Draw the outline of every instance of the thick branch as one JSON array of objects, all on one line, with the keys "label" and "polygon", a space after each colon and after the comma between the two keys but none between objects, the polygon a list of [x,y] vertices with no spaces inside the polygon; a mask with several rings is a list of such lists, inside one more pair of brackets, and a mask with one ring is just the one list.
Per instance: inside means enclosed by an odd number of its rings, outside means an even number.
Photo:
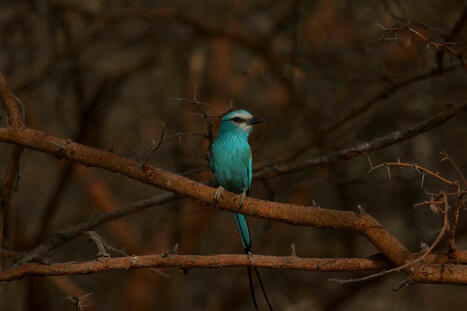
[{"label": "thick branch", "polygon": [[276,256],[244,255],[213,255],[213,256],[160,254],[162,255],[152,255],[99,259],[87,262],[77,263],[61,263],[46,265],[35,263],[29,263],[1,272],[0,273],[0,281],[9,281],[21,278],[28,275],[47,275],[52,276],[63,275],[86,274],[96,273],[110,271],[116,271],[145,268],[174,268],[181,269],[186,271],[195,268],[224,268],[254,266],[264,268],[287,270],[322,271],[373,271],[390,267],[389,263],[379,256],[372,258],[302,258],[295,256],[290,256],[280,257]]},{"label": "thick branch", "polygon": [[8,124],[10,127],[21,128],[25,128],[23,117],[23,111],[19,104],[14,95],[9,88],[4,76],[0,72],[0,92],[7,110],[8,116]]},{"label": "thick branch", "polygon": [[[1,245],[3,229],[3,215],[9,207],[14,183],[21,155],[23,150],[22,146],[15,145],[12,150],[4,178],[1,185],[0,202],[0,244]],[[23,109],[9,88],[3,75],[0,72],[0,92],[8,114],[8,126],[14,128],[24,128]]]},{"label": "thick branch", "polygon": [[[33,129],[0,128],[0,141],[16,144],[81,163],[88,166],[99,167],[140,181],[147,184],[193,198],[205,204],[212,204],[214,195],[215,189],[189,179],[161,169],[154,168],[114,154],[79,144],[67,139],[58,138]],[[322,209],[318,207],[310,207],[259,200],[247,197],[242,208],[242,214],[279,221],[290,224],[311,226],[319,228],[330,228],[356,231],[366,237],[393,264],[399,266],[404,264],[409,256],[408,250],[372,217],[367,214],[358,214],[348,211]],[[430,127],[434,124],[445,121],[451,116],[466,109],[466,105],[451,108],[413,128],[400,133],[395,133],[393,137],[383,137],[372,142],[370,148],[364,144],[348,151],[344,155],[337,153],[329,157],[336,159],[348,157],[355,153],[361,153],[367,150],[372,150],[400,140],[404,137],[416,135],[417,131]],[[219,203],[219,208],[235,212],[240,210],[234,194],[226,192]],[[441,270],[443,282],[458,283],[458,276],[447,275]],[[428,278],[422,273],[416,274],[406,271],[416,281],[423,282]]]},{"label": "thick branch", "polygon": [[[19,161],[24,148],[18,145],[14,145],[11,152],[8,164],[4,177],[1,184],[0,195],[0,248],[3,241],[3,235],[5,224],[5,217],[10,205],[12,193],[14,188],[14,184],[17,176]],[[7,110],[8,116],[8,126],[15,128],[24,128],[23,109],[9,88],[3,75],[0,72],[0,92]],[[1,262],[0,264],[0,271],[1,269]]]},{"label": "thick branch", "polygon": [[[140,181],[147,184],[188,196],[206,204],[212,204],[214,195],[215,189],[189,179],[161,169],[145,166],[143,171],[138,162],[104,151],[78,144],[71,141],[48,135],[42,132],[30,129],[21,130],[0,128],[0,141],[18,144],[26,147],[69,159],[90,166],[99,167]],[[350,230],[356,231],[363,235],[380,250],[389,260],[398,265],[402,264],[408,253],[407,249],[372,217],[367,214],[360,215],[349,211],[332,210],[266,201],[250,198],[246,198],[241,212],[247,215],[279,221],[290,224],[312,226],[320,228],[330,228]],[[225,192],[224,198],[220,200],[219,208],[231,211],[238,211],[239,207],[234,194]]]},{"label": "thick branch", "polygon": [[24,148],[21,146],[15,145],[12,150],[10,156],[5,174],[1,184],[0,201],[0,246],[2,241],[3,236],[4,218],[5,214],[8,210],[11,202],[11,198],[17,174],[19,162],[22,152]]},{"label": "thick branch", "polygon": [[[379,255],[364,258],[302,258],[295,256],[289,256],[231,255],[214,255],[210,256],[161,254],[162,255],[153,255],[98,259],[92,261],[79,263],[60,263],[48,265],[36,263],[28,263],[12,269],[0,272],[0,281],[10,281],[30,275],[53,276],[64,275],[88,274],[112,271],[124,271],[132,269],[151,268],[176,268],[186,271],[196,268],[231,268],[251,266],[280,270],[294,270],[332,272],[355,271],[371,271],[387,269],[393,266],[383,257]],[[425,282],[436,282],[444,278],[457,280],[451,283],[467,284],[467,266],[460,265],[444,264],[449,262],[449,257],[445,254],[431,254],[425,258],[426,264],[419,268],[422,272],[429,271],[433,273],[426,278]],[[464,261],[467,257],[467,252],[460,252]],[[448,270],[449,276],[444,275]],[[412,253],[411,257],[418,256]]]}]

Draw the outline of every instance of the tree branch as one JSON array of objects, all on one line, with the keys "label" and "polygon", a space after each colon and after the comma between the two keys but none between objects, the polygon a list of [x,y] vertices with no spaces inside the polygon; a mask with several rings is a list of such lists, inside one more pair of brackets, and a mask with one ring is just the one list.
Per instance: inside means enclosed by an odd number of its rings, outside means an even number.
[{"label": "tree branch", "polygon": [[24,107],[21,107],[16,98],[9,88],[4,76],[0,72],[0,92],[3,99],[4,104],[6,107],[8,115],[8,126],[15,128],[24,128],[25,126],[23,117],[25,112],[23,111]]},{"label": "tree branch", "polygon": [[452,66],[442,69],[433,69],[425,73],[420,74],[413,76],[401,81],[395,83],[388,86],[382,90],[377,94],[364,102],[354,109],[347,115],[332,125],[326,130],[326,134],[329,135],[334,133],[344,125],[372,107],[379,102],[389,97],[401,89],[409,86],[413,83],[424,80],[429,78],[436,77],[446,72],[451,71],[457,68],[459,66]]},{"label": "tree branch", "polygon": [[194,268],[224,268],[254,266],[264,268],[288,270],[319,271],[373,271],[390,267],[390,263],[380,256],[367,258],[302,258],[295,256],[286,256],[282,257],[276,256],[244,255],[214,255],[210,256],[192,255],[183,255],[161,254],[157,255],[136,256],[98,259],[88,262],[74,263],[60,263],[48,265],[33,263],[29,263],[7,270],[0,272],[0,281],[9,281],[23,277],[27,275],[47,275],[52,276],[63,275],[86,274],[96,273],[108,271],[124,271],[132,269],[149,268],[175,268],[187,271]]},{"label": "tree branch", "polygon": [[[19,130],[1,128],[0,133],[0,141],[20,144],[27,147],[79,162],[86,165],[100,167],[163,189],[168,190],[191,197],[205,204],[212,204],[215,189],[178,175],[148,166],[142,171],[138,162],[110,153],[75,143],[71,141],[51,136],[39,131],[28,129]],[[408,250],[372,217],[367,214],[358,214],[349,211],[329,210],[316,207],[310,207],[258,200],[251,198],[246,198],[241,212],[247,215],[275,220],[291,224],[313,226],[319,228],[330,228],[356,231],[367,238],[377,248],[395,265],[403,265],[409,255]],[[219,202],[219,208],[231,211],[238,211],[239,207],[235,200],[235,194],[225,192],[223,197]],[[438,275],[442,273],[442,281],[448,283],[459,283],[459,278],[456,274],[444,273],[441,266]],[[415,275],[407,271],[415,281],[423,282],[428,278],[418,269],[422,273]]]},{"label": "tree branch", "polygon": [[[196,268],[234,268],[250,266],[280,270],[291,270],[333,272],[356,271],[371,271],[387,269],[393,266],[383,256],[377,255],[366,258],[301,258],[294,255],[288,256],[271,256],[227,254],[206,256],[198,255],[175,255],[166,253],[157,255],[133,256],[113,258],[101,258],[86,262],[59,263],[47,265],[36,263],[28,263],[0,273],[0,281],[10,281],[30,275],[52,276],[65,275],[89,274],[112,271],[125,271],[133,269],[152,268],[175,268],[185,271]],[[424,259],[426,263],[421,271],[435,271],[435,275],[428,276],[427,281],[432,281],[438,278],[445,277],[444,270],[449,271],[453,278],[461,284],[466,284],[467,274],[467,266],[457,265],[449,265],[449,255],[441,253],[428,255]],[[467,263],[467,252],[463,251],[461,255],[463,262]],[[418,254],[411,254],[410,258],[415,258]]]},{"label": "tree branch", "polygon": [[[1,183],[0,198],[0,248],[3,241],[3,235],[5,228],[5,218],[11,203],[11,198],[14,188],[14,184],[18,173],[19,161],[24,148],[18,145],[14,145],[11,152],[5,175]],[[0,92],[7,110],[8,116],[8,126],[14,128],[24,128],[24,107],[21,107],[15,95],[11,92],[3,75],[0,72]],[[0,261],[0,271],[2,267],[2,265]]]},{"label": "tree branch", "polygon": [[152,198],[135,202],[126,207],[123,207],[111,212],[96,216],[86,221],[81,223],[70,229],[60,231],[43,243],[37,246],[31,250],[23,254],[22,258],[13,266],[17,266],[40,258],[46,255],[50,251],[79,236],[82,232],[91,230],[104,223],[133,214],[155,205],[159,205],[174,201],[181,198],[171,193],[162,195]]},{"label": "tree branch", "polygon": [[[324,130],[322,135],[318,138],[313,139],[302,146],[285,158],[280,161],[267,166],[275,165],[286,162],[290,162],[296,159],[307,151],[338,131],[340,129],[353,120],[368,110],[381,101],[391,96],[400,90],[409,86],[413,83],[442,75],[455,69],[460,66],[452,66],[444,68],[438,69],[433,69],[425,73],[419,74],[397,82],[387,86],[375,95],[365,101],[351,111],[345,116]],[[257,168],[261,169],[265,166]]]},{"label": "tree branch", "polygon": [[[193,198],[205,204],[213,204],[215,189],[189,179],[158,168],[147,166],[142,170],[138,162],[111,153],[75,143],[70,140],[55,137],[36,130],[28,129],[23,130],[0,128],[0,141],[19,144],[29,148],[72,160],[91,167],[99,167],[140,181],[147,184]],[[407,254],[407,250],[393,237],[373,218],[367,214],[359,215],[349,211],[329,210],[316,207],[311,207],[265,201],[251,198],[246,198],[241,212],[247,215],[274,220],[297,225],[303,225],[321,228],[330,228],[352,230],[357,231],[366,237],[396,263],[401,263]],[[236,195],[225,191],[224,198],[219,201],[219,208],[235,212],[240,208],[235,200]]]},{"label": "tree branch", "polygon": [[[187,196],[207,205],[212,205],[216,189],[170,172],[147,165],[142,168],[138,162],[115,154],[76,143],[70,140],[57,137],[32,129],[0,128],[0,141],[16,144],[84,164],[88,166],[97,167],[120,174],[153,186]],[[367,238],[390,262],[397,266],[403,265],[409,257],[409,251],[376,220],[366,213],[356,213],[349,211],[324,209],[317,207],[311,207],[266,201],[250,198],[246,198],[242,207],[235,201],[236,195],[225,191],[223,197],[216,204],[218,208],[238,213],[240,207],[243,214],[282,222],[297,225],[310,226],[318,228],[329,228],[355,231]],[[439,265],[431,266],[423,264],[417,264],[417,268],[403,269],[415,282],[433,282],[456,283],[467,282],[467,276],[462,267],[453,266],[451,270]],[[434,118],[429,119],[422,128],[429,127],[440,120],[444,120],[456,113],[465,110],[467,105],[463,105],[448,109]],[[373,148],[384,145],[390,142],[398,141],[405,136],[400,133],[393,137],[384,137],[373,141]],[[364,145],[352,151],[347,151],[348,156],[369,148]],[[411,138],[414,134],[414,128],[406,130]],[[331,155],[331,158],[339,159],[343,154]],[[429,269],[432,274],[427,275],[424,269]]]},{"label": "tree branch", "polygon": [[306,169],[314,166],[318,166],[335,162],[341,160],[347,160],[366,153],[384,148],[414,137],[431,129],[442,124],[453,117],[463,112],[467,111],[467,103],[461,105],[453,106],[448,108],[432,117],[406,129],[393,132],[385,136],[348,148],[319,157],[295,163],[266,167],[253,176],[257,178],[272,177],[279,175],[292,173]]}]

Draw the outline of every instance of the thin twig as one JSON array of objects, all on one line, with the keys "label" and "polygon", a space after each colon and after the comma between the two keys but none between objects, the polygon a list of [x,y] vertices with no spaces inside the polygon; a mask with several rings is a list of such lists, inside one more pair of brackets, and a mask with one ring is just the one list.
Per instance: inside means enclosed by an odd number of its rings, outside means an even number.
[{"label": "thin twig", "polygon": [[467,111],[467,104],[463,104],[448,108],[434,116],[408,128],[390,133],[385,136],[377,138],[367,142],[361,143],[355,146],[326,154],[322,156],[302,161],[298,161],[294,163],[282,164],[260,168],[254,168],[259,171],[255,173],[254,177],[259,178],[273,177],[279,175],[293,173],[307,169],[311,167],[324,165],[342,160],[347,160],[363,154],[367,154],[372,151],[382,149],[400,142],[407,140],[432,129],[442,124],[453,117]]},{"label": "thin twig", "polygon": [[89,293],[80,297],[72,296],[68,296],[62,299],[67,300],[68,300],[72,302],[75,311],[83,311],[86,307],[87,305],[83,302],[92,295],[92,293]]},{"label": "thin twig", "polygon": [[96,246],[98,251],[96,256],[99,258],[106,257],[110,257],[110,255],[107,251],[104,245],[104,242],[100,236],[94,231],[84,231],[83,234],[84,234],[89,237],[89,238]]},{"label": "thin twig", "polygon": [[[131,256],[123,250],[117,248],[110,245],[104,241],[103,242],[103,243],[105,247],[106,248],[123,256]],[[149,268],[150,271],[154,273],[158,274],[167,278],[171,278],[172,277],[168,274],[157,269],[153,268]]]},{"label": "thin twig", "polygon": [[[334,279],[332,278],[328,281],[335,282],[341,284],[360,282],[368,280],[389,274],[389,273],[401,271],[423,260],[439,243],[444,235],[449,229],[448,205],[446,195],[444,199],[445,206],[443,218],[443,226],[440,232],[435,240],[432,244],[421,256],[416,259],[409,262],[401,266],[386,270],[360,278],[344,279]],[[412,269],[408,269],[410,270],[408,274],[414,270]]]},{"label": "thin twig", "polygon": [[148,199],[135,202],[126,207],[123,207],[107,213],[95,216],[81,223],[70,229],[60,231],[47,240],[43,243],[24,253],[21,259],[13,266],[17,266],[45,256],[48,252],[69,241],[79,236],[82,232],[91,230],[102,224],[133,214],[150,207],[167,203],[180,199],[180,197],[173,194],[165,194]]},{"label": "thin twig", "polygon": [[160,138],[157,144],[153,141],[153,146],[149,154],[148,154],[144,163],[143,166],[146,166],[148,163],[154,152],[159,149],[162,144],[162,143],[164,140],[164,138],[166,130],[166,124],[163,122],[161,122],[162,128],[162,130]]},{"label": "thin twig", "polygon": [[413,28],[408,25],[402,27],[400,26],[385,27],[379,24],[378,24],[385,34],[392,34],[402,32],[407,32],[414,35],[418,38],[426,43],[427,45],[439,50],[447,51],[448,52],[456,57],[462,65],[467,72],[467,62],[464,58],[464,50],[458,51],[452,47],[451,47],[449,42],[440,42],[432,40],[427,36]]},{"label": "thin twig", "polygon": [[[10,209],[12,194],[15,189],[15,182],[19,176],[19,162],[24,149],[24,147],[19,145],[14,145],[11,151],[8,163],[3,180],[2,181],[0,191],[0,247],[3,242],[3,233],[5,229],[8,210]],[[8,116],[8,126],[13,128],[20,129],[25,127],[24,121],[25,119],[25,109],[21,102],[11,91],[3,75],[0,72],[0,93],[7,110]],[[1,260],[0,262],[0,270],[2,269]]]},{"label": "thin twig", "polygon": [[386,168],[391,166],[400,167],[412,167],[417,170],[418,173],[423,176],[422,172],[425,174],[432,176],[441,181],[449,185],[457,188],[458,187],[457,183],[454,182],[448,179],[441,176],[437,173],[429,170],[415,163],[393,162],[386,162],[381,164],[380,164],[370,169],[368,173],[370,173],[379,168],[384,167]]},{"label": "thin twig", "polygon": [[448,160],[452,166],[453,166],[457,173],[461,178],[464,184],[465,189],[467,189],[467,181],[465,177],[462,173],[457,165],[454,161],[447,153],[448,152],[442,152],[440,153],[444,156],[441,161],[443,161]]}]

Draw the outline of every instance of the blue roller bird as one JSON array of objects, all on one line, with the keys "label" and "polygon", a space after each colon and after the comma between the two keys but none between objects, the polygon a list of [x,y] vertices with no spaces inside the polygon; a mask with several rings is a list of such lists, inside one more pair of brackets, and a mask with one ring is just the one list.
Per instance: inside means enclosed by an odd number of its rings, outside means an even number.
[{"label": "blue roller bird", "polygon": [[[237,110],[228,114],[222,118],[217,136],[210,148],[210,163],[213,174],[219,186],[215,194],[214,200],[218,201],[224,190],[238,194],[239,203],[241,208],[243,204],[245,197],[248,196],[252,180],[252,156],[250,147],[248,141],[248,137],[251,132],[254,125],[265,121],[261,118],[253,117],[250,113],[244,110]],[[246,216],[236,212],[234,215],[240,234],[243,247],[246,254],[251,254],[251,240]],[[252,298],[255,308],[258,309],[253,286],[251,268],[247,268]],[[257,268],[255,266],[254,270],[270,310],[272,309]]]}]

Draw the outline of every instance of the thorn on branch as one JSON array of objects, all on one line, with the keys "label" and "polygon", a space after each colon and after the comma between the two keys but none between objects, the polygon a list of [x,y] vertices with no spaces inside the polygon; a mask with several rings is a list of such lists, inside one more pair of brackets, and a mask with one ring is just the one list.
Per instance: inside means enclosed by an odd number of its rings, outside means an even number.
[{"label": "thorn on branch", "polygon": [[451,157],[444,151],[443,152],[442,150],[441,155],[445,156],[440,160],[443,161],[448,160],[450,163],[456,171],[462,180],[464,184],[464,188],[467,189],[467,181],[465,177],[462,173],[457,165]]},{"label": "thorn on branch", "polygon": [[162,129],[161,135],[157,144],[156,144],[154,140],[152,141],[153,145],[151,151],[146,158],[145,161],[142,166],[142,169],[145,170],[150,159],[155,151],[159,149],[162,144],[162,143],[164,140],[164,138],[166,130],[166,123],[162,122],[161,121]]},{"label": "thorn on branch", "polygon": [[[424,42],[426,44],[426,48],[432,48],[443,53],[447,52],[456,57],[465,70],[467,70],[467,63],[464,58],[464,50],[458,51],[452,46],[457,43],[449,42],[443,42],[435,41],[429,36],[423,34],[415,29],[410,25],[408,20],[405,26],[392,26],[388,28],[381,25],[382,24],[376,24],[381,28],[383,32],[383,36],[380,36],[379,41],[392,40],[400,40],[399,33],[407,33],[409,39],[406,44],[407,46],[411,43],[412,35]],[[386,37],[389,35],[393,35],[395,37]]]},{"label": "thorn on branch", "polygon": [[13,93],[10,89],[6,81],[4,76],[0,72],[0,93],[6,108],[8,121],[8,126],[15,128],[25,128],[24,122],[25,116],[25,112],[24,107],[21,102]]},{"label": "thorn on branch", "polygon": [[455,182],[447,179],[441,176],[440,175],[438,171],[433,172],[417,164],[413,161],[412,163],[408,163],[400,162],[400,159],[398,159],[398,162],[385,162],[381,164],[375,166],[368,171],[367,174],[369,174],[373,171],[381,167],[385,167],[387,168],[392,166],[399,167],[413,167],[422,178],[424,181],[424,174],[427,174],[432,176],[445,183],[455,187],[457,188],[459,187],[458,183]]},{"label": "thorn on branch", "polygon": [[108,258],[111,256],[110,255],[107,251],[104,245],[104,243],[100,236],[94,231],[84,231],[83,234],[87,236],[88,236],[89,240],[93,242],[96,246],[98,251],[96,257],[101,259],[104,258]]},{"label": "thorn on branch", "polygon": [[398,291],[403,288],[409,286],[415,283],[414,282],[411,278],[406,278],[406,279],[402,281],[397,285],[393,288],[393,291]]},{"label": "thorn on branch", "polygon": [[367,171],[367,174],[369,174],[376,170],[377,169],[382,167],[386,167],[386,163],[382,163],[378,165],[374,166],[370,163],[370,170]]},{"label": "thorn on branch", "polygon": [[172,251],[172,254],[177,254],[179,250],[179,243],[175,243],[174,247]]},{"label": "thorn on branch", "polygon": [[344,279],[329,279],[329,281],[334,282],[341,284],[359,282],[365,281],[395,272],[398,272],[407,269],[406,273],[409,274],[415,270],[414,265],[419,262],[423,261],[426,256],[438,245],[446,233],[449,232],[449,223],[448,210],[447,197],[445,194],[444,197],[445,207],[443,215],[443,225],[441,230],[437,237],[430,247],[421,255],[417,258],[400,266],[388,270],[384,270],[380,272],[362,277],[358,278]]},{"label": "thorn on branch", "polygon": [[174,248],[170,251],[163,253],[161,256],[165,258],[166,257],[170,256],[171,255],[177,254],[179,250],[179,243],[175,243]]},{"label": "thorn on branch", "polygon": [[188,103],[193,104],[198,111],[198,113],[192,113],[190,112],[186,114],[197,116],[205,119],[206,127],[206,134],[203,135],[208,139],[210,146],[212,143],[214,138],[213,131],[213,127],[214,125],[210,119],[214,118],[218,119],[221,118],[228,113],[233,110],[233,104],[231,100],[230,107],[225,112],[218,114],[214,114],[210,113],[209,109],[210,105],[197,100],[196,95],[196,87],[195,87],[193,99],[178,98],[173,99],[184,103]]},{"label": "thorn on branch", "polygon": [[150,271],[155,274],[158,274],[162,276],[167,278],[171,278],[171,275],[168,274],[157,269],[153,268],[149,268],[149,272]]},{"label": "thorn on branch", "polygon": [[178,139],[178,143],[181,143],[183,137],[186,136],[200,136],[206,138],[208,138],[205,133],[194,131],[190,131],[186,132],[179,132],[175,134],[170,135],[166,135],[165,139],[163,140],[175,138]]},{"label": "thorn on branch", "polygon": [[62,299],[71,301],[73,304],[73,309],[76,311],[80,311],[84,310],[85,306],[86,307],[88,306],[84,304],[84,302],[88,297],[92,295],[92,293],[89,293],[80,297],[72,296],[68,296]]},{"label": "thorn on branch", "polygon": [[22,114],[22,118],[23,122],[24,123],[26,119],[26,110],[23,104],[19,98],[14,94],[13,95],[13,96],[16,102],[21,109]]},{"label": "thorn on branch", "polygon": [[[108,249],[121,255],[128,257],[130,257],[130,255],[123,250],[118,249],[110,245],[104,241],[102,241],[106,249]],[[168,274],[158,270],[158,269],[153,268],[149,268],[149,270],[153,273],[155,273],[168,278],[172,277]]]},{"label": "thorn on branch", "polygon": [[371,159],[368,153],[367,152],[367,157],[370,167],[371,171],[374,167],[372,163],[371,160]]},{"label": "thorn on branch", "polygon": [[135,255],[133,255],[132,257],[131,255],[130,268],[137,265],[138,263],[138,257]]},{"label": "thorn on branch", "polygon": [[59,144],[55,142],[51,142],[51,144],[52,144],[57,147],[58,147],[61,152],[65,152],[67,149],[67,147],[63,145]]},{"label": "thorn on branch", "polygon": [[291,255],[289,256],[296,257],[297,257],[296,253],[296,249],[295,244],[292,243],[290,246],[291,246]]},{"label": "thorn on branch", "polygon": [[421,175],[422,174],[418,167],[417,163],[414,161],[412,161],[412,164],[415,169],[417,172],[417,173]]}]

